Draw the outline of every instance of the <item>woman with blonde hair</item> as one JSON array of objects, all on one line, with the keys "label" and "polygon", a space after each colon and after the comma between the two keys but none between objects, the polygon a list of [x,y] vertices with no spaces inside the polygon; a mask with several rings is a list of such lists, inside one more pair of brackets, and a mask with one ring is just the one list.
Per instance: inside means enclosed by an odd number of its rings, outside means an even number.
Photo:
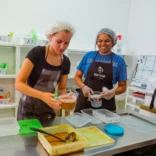
[{"label": "woman with blonde hair", "polygon": [[17,118],[20,120],[31,118],[36,118],[40,120],[45,120],[52,119],[55,115],[54,110],[57,110],[61,108],[61,104],[58,100],[54,98],[54,92],[57,85],[58,87],[58,91],[60,95],[66,93],[66,88],[68,76],[70,69],[70,61],[68,57],[63,54],[65,50],[66,50],[70,43],[71,39],[75,32],[75,30],[73,26],[66,22],[57,22],[46,31],[46,37],[50,40],[50,45],[46,46],[39,46],[35,47],[30,50],[25,58],[22,66],[16,79],[15,88],[23,94],[20,100],[18,110],[18,114]]}]

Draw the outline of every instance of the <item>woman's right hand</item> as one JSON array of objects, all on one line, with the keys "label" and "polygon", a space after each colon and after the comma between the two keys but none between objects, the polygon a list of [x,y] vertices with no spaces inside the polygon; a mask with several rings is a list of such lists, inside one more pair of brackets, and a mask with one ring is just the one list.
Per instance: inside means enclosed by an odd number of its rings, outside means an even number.
[{"label": "woman's right hand", "polygon": [[91,94],[94,94],[93,90],[89,87],[85,85],[85,86],[82,87],[82,90],[84,97],[90,97]]},{"label": "woman's right hand", "polygon": [[50,106],[52,109],[57,110],[61,109],[61,105],[60,107],[61,104],[62,103],[54,98],[55,94],[44,92],[43,92],[41,96],[41,100]]}]

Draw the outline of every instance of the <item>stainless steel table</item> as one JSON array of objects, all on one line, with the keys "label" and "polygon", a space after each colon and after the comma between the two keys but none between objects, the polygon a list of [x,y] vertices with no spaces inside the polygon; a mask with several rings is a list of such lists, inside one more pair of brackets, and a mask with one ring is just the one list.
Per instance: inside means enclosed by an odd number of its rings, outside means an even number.
[{"label": "stainless steel table", "polygon": [[[120,123],[118,125],[122,126],[125,130],[124,136],[120,137],[113,137],[114,140],[115,138],[115,142],[113,145],[107,146],[103,146],[86,149],[83,152],[75,153],[70,154],[73,156],[79,156],[83,155],[87,156],[92,155],[96,156],[107,155],[111,155],[138,148],[154,144],[156,144],[156,130],[148,132],[139,132],[130,128],[127,128],[124,124]],[[42,145],[38,142],[37,137],[37,136],[30,135],[26,136],[14,135],[16,136],[12,136],[0,137],[0,156],[48,156],[47,152],[43,149]],[[56,118],[51,122],[47,124],[50,125],[56,125],[65,123],[69,123],[64,119]],[[103,124],[94,125],[103,131],[105,123],[101,123]],[[147,119],[147,117],[142,117],[142,115],[135,112],[133,112],[137,115],[145,119]],[[151,121],[156,124],[156,119]],[[84,127],[92,125],[90,124],[86,125]],[[150,119],[148,118],[148,120],[152,120]]]}]

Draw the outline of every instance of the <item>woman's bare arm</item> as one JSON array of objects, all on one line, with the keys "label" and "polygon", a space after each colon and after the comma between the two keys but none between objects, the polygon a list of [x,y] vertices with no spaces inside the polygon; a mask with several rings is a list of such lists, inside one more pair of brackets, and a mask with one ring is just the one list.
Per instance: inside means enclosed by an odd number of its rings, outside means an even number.
[{"label": "woman's bare arm", "polygon": [[62,75],[60,82],[58,86],[58,91],[59,95],[66,94],[67,93],[66,86],[67,88],[67,83],[68,75]]},{"label": "woman's bare arm", "polygon": [[74,77],[74,79],[75,83],[81,88],[85,85],[82,80],[83,72],[82,72],[79,70],[78,69]]},{"label": "woman's bare arm", "polygon": [[124,93],[126,91],[126,87],[127,87],[126,81],[120,81],[122,82],[118,82],[118,86],[115,90],[115,95],[118,95]]},{"label": "woman's bare arm", "polygon": [[15,88],[19,91],[26,95],[31,96],[36,98],[40,98],[42,93],[42,92],[35,89],[34,89],[28,85],[26,83],[29,76],[32,71],[34,66],[32,62],[27,58],[26,57],[21,68],[17,76],[15,83]]}]

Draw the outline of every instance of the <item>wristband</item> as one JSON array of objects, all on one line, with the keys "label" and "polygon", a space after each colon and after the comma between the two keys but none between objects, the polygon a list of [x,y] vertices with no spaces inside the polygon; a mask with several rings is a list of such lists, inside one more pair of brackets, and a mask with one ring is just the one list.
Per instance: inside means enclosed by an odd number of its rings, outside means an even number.
[{"label": "wristband", "polygon": [[82,89],[87,85],[84,85],[80,88]]}]

